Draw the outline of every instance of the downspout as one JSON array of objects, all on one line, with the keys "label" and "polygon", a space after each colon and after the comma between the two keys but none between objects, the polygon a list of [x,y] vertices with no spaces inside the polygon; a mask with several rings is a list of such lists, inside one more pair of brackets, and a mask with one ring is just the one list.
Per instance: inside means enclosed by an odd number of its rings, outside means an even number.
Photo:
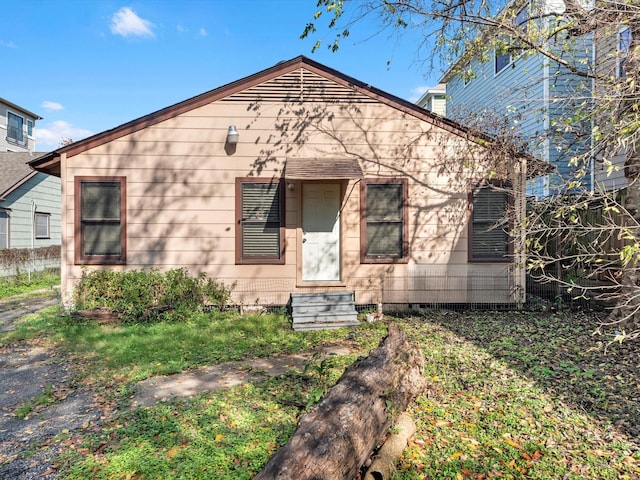
[{"label": "downspout", "polygon": [[35,214],[36,207],[35,200],[31,199],[31,220],[32,218],[31,227],[31,249],[30,253],[31,261],[31,270],[28,270],[28,282],[31,283],[31,271],[35,269],[34,248],[35,249]]},{"label": "downspout", "polygon": [[[542,57],[543,65],[543,108],[545,112],[543,122],[543,129],[545,133],[545,137],[543,145],[543,157],[547,162],[551,162],[550,153],[550,110],[550,60],[544,56]],[[550,174],[546,174],[547,180],[545,185],[543,185],[543,198],[548,197],[550,192]],[[547,40],[545,43],[545,48],[549,48],[549,44]],[[546,21],[548,27],[548,18]]]}]

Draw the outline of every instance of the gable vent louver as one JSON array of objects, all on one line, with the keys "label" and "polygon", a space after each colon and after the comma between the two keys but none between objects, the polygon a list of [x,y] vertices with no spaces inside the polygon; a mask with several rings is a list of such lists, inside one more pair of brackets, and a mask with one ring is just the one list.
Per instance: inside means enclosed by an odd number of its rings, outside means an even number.
[{"label": "gable vent louver", "polygon": [[331,80],[304,69],[299,69],[233,94],[223,99],[224,102],[242,102],[251,101],[274,102],[320,102],[343,103],[375,103],[375,100],[354,90],[339,84]]}]

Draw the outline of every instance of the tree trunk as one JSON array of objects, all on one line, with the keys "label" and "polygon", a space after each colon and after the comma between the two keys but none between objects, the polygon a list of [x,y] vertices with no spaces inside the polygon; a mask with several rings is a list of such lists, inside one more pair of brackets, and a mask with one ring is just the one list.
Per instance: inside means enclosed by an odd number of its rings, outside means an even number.
[{"label": "tree trunk", "polygon": [[423,376],[424,360],[418,347],[408,342],[403,331],[394,325],[390,325],[388,334],[381,343],[368,357],[359,359],[346,369],[344,374],[323,400],[302,417],[294,434],[287,444],[274,455],[254,480],[324,480],[354,480],[376,446],[381,443],[395,419],[425,389],[426,381]]},{"label": "tree trunk", "polygon": [[414,435],[416,428],[414,421],[408,414],[404,413],[399,416],[394,426],[397,431],[389,436],[377,454],[375,459],[367,471],[364,480],[388,480],[393,475],[396,466],[407,445],[408,440]]}]

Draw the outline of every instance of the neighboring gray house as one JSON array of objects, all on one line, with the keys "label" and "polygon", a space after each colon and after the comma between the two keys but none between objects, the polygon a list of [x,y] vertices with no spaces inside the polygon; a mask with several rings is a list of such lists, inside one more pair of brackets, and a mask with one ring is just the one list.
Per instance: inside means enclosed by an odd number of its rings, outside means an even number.
[{"label": "neighboring gray house", "polygon": [[[481,125],[484,131],[492,132],[491,121],[484,115],[493,116],[497,126],[502,116],[509,119],[508,125],[521,135],[528,148],[535,156],[552,164],[557,169],[558,175],[552,174],[530,180],[527,187],[527,194],[542,198],[552,194],[559,183],[570,176],[572,170],[569,164],[570,157],[588,152],[590,147],[591,124],[582,125],[581,131],[567,133],[562,127],[562,118],[577,110],[576,97],[581,102],[588,101],[593,86],[591,81],[573,74],[556,62],[550,61],[538,53],[525,52],[514,47],[510,53],[495,52],[489,60],[483,61],[463,55],[444,75],[440,82],[446,83],[447,103],[447,117],[467,123],[464,119],[470,117],[483,118]],[[551,47],[556,49],[558,56],[565,59],[572,55],[571,62],[589,68],[593,61],[593,43],[591,35],[558,39]],[[529,18],[541,17],[531,13],[532,3],[523,2],[513,21],[518,25],[536,26]],[[560,18],[553,15],[547,15],[539,22],[551,22]],[[548,8],[552,0],[543,0],[542,7],[536,2],[537,7]],[[593,176],[587,176],[587,188],[593,188]]]},{"label": "neighboring gray house", "polygon": [[0,98],[0,152],[33,152],[35,149],[35,142],[34,131],[35,121],[41,119],[41,117],[3,98]]},{"label": "neighboring gray house", "polygon": [[420,98],[416,103],[419,106],[425,108],[425,109],[442,116],[446,116],[446,84],[441,83],[436,86],[429,88]]},{"label": "neighboring gray house", "polygon": [[12,275],[17,269],[30,271],[50,267],[58,267],[60,261],[59,254],[53,259],[51,252],[40,247],[60,246],[61,242],[61,184],[59,178],[36,172],[26,163],[37,158],[43,153],[34,153],[35,147],[34,126],[40,116],[0,97],[0,179],[0,251],[7,249],[27,249],[29,259],[26,264],[14,260],[10,263],[0,255],[0,275]]},{"label": "neighboring gray house", "polygon": [[25,163],[35,159],[43,153],[34,153],[0,152],[0,168],[2,172],[0,176],[0,249],[13,248],[34,248],[60,245],[61,231],[61,186],[59,178],[41,173],[33,169]]}]

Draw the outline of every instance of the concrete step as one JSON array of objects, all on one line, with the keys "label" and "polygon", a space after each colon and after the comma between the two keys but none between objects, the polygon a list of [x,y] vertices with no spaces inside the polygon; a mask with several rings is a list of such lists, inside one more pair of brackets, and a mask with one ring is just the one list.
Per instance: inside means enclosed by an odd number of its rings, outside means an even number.
[{"label": "concrete step", "polygon": [[349,302],[354,302],[354,293],[349,291],[350,292],[335,292],[313,293],[291,293],[291,302],[292,306],[304,304],[315,303],[331,304]]},{"label": "concrete step", "polygon": [[329,328],[338,328],[359,325],[353,292],[324,292],[320,293],[291,293],[291,303],[293,323],[294,330],[313,330]]}]

